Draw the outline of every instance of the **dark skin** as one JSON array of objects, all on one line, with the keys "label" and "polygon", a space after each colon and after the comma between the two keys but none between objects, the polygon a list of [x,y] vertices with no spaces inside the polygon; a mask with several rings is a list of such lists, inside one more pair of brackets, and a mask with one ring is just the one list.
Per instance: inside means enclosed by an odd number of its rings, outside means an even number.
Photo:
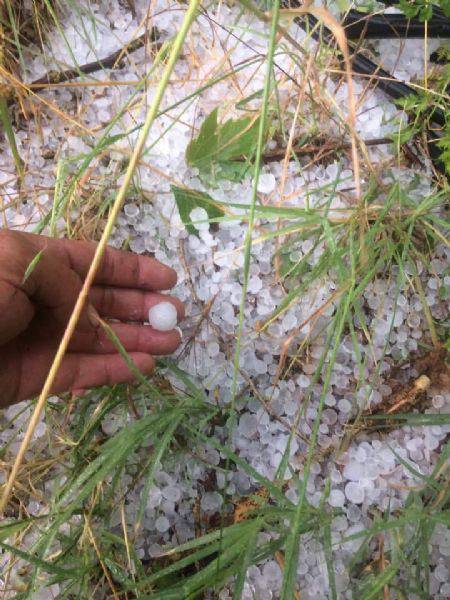
[{"label": "dark skin", "polygon": [[[32,397],[40,392],[93,257],[95,244],[83,241],[61,240],[0,229],[0,408]],[[176,272],[151,258],[108,248],[99,269],[86,306],[83,311],[55,381],[52,392],[74,391],[104,385],[133,381],[133,376],[113,345],[99,325],[97,315],[104,319],[114,319],[112,327],[140,371],[149,375],[155,367],[154,356],[172,353],[180,343],[179,331],[159,332],[143,324],[147,317],[149,308],[163,300],[168,300],[176,306],[179,319],[184,317],[181,301],[160,292],[172,288],[176,282]],[[26,280],[25,274],[33,260],[42,251],[40,257]]]}]

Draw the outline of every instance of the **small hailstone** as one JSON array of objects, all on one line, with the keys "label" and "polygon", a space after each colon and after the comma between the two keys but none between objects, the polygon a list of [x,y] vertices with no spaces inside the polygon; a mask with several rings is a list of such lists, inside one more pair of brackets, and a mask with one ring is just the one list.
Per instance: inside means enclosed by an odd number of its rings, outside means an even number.
[{"label": "small hailstone", "polygon": [[301,374],[297,377],[296,381],[300,388],[307,388],[310,384],[310,378],[304,375],[305,374]]},{"label": "small hailstone", "polygon": [[348,413],[351,411],[352,407],[351,403],[347,399],[343,398],[344,399],[339,400],[338,405],[340,412],[344,413]]},{"label": "small hailstone", "polygon": [[255,276],[254,276],[249,279],[248,284],[248,291],[253,294],[256,294],[261,290],[262,286],[262,282],[260,278]]},{"label": "small hailstone", "polygon": [[139,214],[139,208],[136,204],[132,203],[125,205],[124,210],[124,212],[128,218],[136,218]]},{"label": "small hailstone", "polygon": [[175,307],[171,302],[164,301],[150,308],[149,313],[149,324],[155,329],[161,331],[169,331],[175,328],[177,323],[177,312]]},{"label": "small hailstone", "polygon": [[434,408],[437,409],[441,409],[445,404],[445,398],[441,395],[437,395],[433,397],[432,403]]},{"label": "small hailstone", "polygon": [[162,494],[165,498],[174,502],[178,502],[180,500],[181,496],[181,492],[180,488],[175,486],[176,485],[169,485],[162,489]]},{"label": "small hailstone", "polygon": [[448,579],[450,574],[448,570],[445,566],[444,564],[439,564],[436,568],[434,572],[434,575],[436,579],[440,582],[444,583],[448,582]]},{"label": "small hailstone", "polygon": [[189,213],[189,218],[192,223],[193,227],[199,231],[204,230],[209,230],[208,214],[205,209],[200,207],[196,207]]},{"label": "small hailstone", "polygon": [[249,438],[256,434],[258,430],[258,420],[256,416],[249,413],[245,413],[240,417],[239,424],[239,429],[242,435]]},{"label": "small hailstone", "polygon": [[270,173],[262,173],[259,177],[258,182],[257,189],[259,193],[269,194],[275,188],[276,182],[274,175]]},{"label": "small hailstone", "polygon": [[163,533],[167,531],[170,527],[170,523],[168,519],[164,516],[161,516],[156,519],[155,524],[156,530],[161,533]]},{"label": "small hailstone", "polygon": [[364,465],[361,463],[354,460],[345,465],[343,473],[344,477],[345,478],[352,481],[357,481],[363,478],[365,474]]},{"label": "small hailstone", "polygon": [[335,489],[336,490],[331,490],[328,500],[329,504],[334,507],[340,507],[344,506],[345,501],[345,497],[343,492],[341,490]]},{"label": "small hailstone", "polygon": [[217,356],[218,355],[220,351],[220,347],[218,343],[214,341],[207,343],[206,349],[209,357],[213,358]]},{"label": "small hailstone", "polygon": [[361,504],[364,499],[364,489],[358,484],[353,482],[349,482],[345,487],[345,494],[348,500],[356,504]]},{"label": "small hailstone", "polygon": [[219,510],[223,502],[223,498],[219,493],[215,492],[207,492],[202,496],[201,503],[201,507],[204,511],[209,512],[214,512]]}]

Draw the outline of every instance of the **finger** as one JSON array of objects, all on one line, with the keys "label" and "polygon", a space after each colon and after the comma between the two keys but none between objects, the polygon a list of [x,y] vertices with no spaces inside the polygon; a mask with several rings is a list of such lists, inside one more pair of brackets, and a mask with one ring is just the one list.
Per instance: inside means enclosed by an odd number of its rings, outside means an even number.
[{"label": "finger", "polygon": [[90,298],[92,303],[101,316],[126,321],[147,321],[149,309],[159,303],[165,301],[171,302],[177,310],[178,320],[181,321],[184,317],[184,308],[182,302],[176,298],[167,295],[137,290],[115,288],[99,286],[94,286],[90,292]]},{"label": "finger", "polygon": [[[0,397],[0,407],[31,398],[40,393],[55,355],[56,348],[40,340],[29,343],[11,342],[0,349],[0,389],[2,393]],[[122,357],[118,353],[93,355],[88,353],[69,354],[64,357],[51,392],[56,393],[72,389],[76,390],[85,389],[95,386],[131,381],[134,379]],[[144,374],[150,374],[154,367],[154,360],[151,356],[141,352],[130,352],[129,355],[139,370]]]},{"label": "finger", "polygon": [[[132,324],[118,323],[110,326],[114,331],[127,352],[142,352],[154,355],[167,355],[172,353],[177,349],[181,342],[181,338],[180,334],[176,329],[171,331],[165,332],[158,331],[149,326]],[[98,329],[96,331],[82,332],[76,332],[73,337],[69,346],[70,352],[76,352],[98,354],[108,354],[117,352],[117,348],[107,335],[105,331]]]},{"label": "finger", "polygon": [[[137,288],[145,290],[162,290],[169,289],[176,284],[177,276],[175,271],[169,267],[152,258],[118,250],[108,247],[102,260],[95,279],[96,284],[133,288]],[[83,278],[86,276],[92,261],[96,247],[95,243],[83,241],[49,238],[42,236],[36,236],[32,234],[23,234],[32,238],[33,242],[41,248],[46,246],[56,256],[62,260]]]},{"label": "finger", "polygon": [[25,330],[34,316],[34,308],[32,304],[25,293],[7,281],[0,281],[0,344],[6,343]]},{"label": "finger", "polygon": [[[73,389],[87,389],[100,386],[135,381],[134,376],[120,355],[116,354],[97,355],[83,354],[67,354],[63,361],[51,392],[57,393]],[[144,353],[134,352],[129,355],[139,371],[145,375],[149,375],[153,370],[155,365],[152,357]]]}]

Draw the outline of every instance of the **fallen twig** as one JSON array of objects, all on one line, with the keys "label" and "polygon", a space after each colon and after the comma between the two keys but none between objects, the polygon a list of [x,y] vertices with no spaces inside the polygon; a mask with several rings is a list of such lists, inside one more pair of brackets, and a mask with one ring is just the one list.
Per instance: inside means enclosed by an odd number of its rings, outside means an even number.
[{"label": "fallen twig", "polygon": [[62,71],[57,71],[53,70],[29,84],[27,87],[32,88],[44,88],[48,86],[62,83],[76,78],[84,74],[89,74],[104,69],[110,69],[121,66],[123,57],[127,54],[134,52],[144,46],[148,40],[160,47],[161,43],[158,43],[159,35],[158,31],[154,27],[150,31],[146,31],[136,39],[132,41],[124,47],[99,60],[82,65],[76,68],[72,68]]},{"label": "fallen twig", "polygon": [[[321,140],[314,144],[300,144],[292,146],[292,153],[297,154],[312,154],[318,152],[323,153],[329,151],[335,151],[351,149],[351,142],[341,143],[337,141],[327,141]],[[267,163],[283,160],[286,153],[285,149],[276,150],[265,153],[263,157],[264,162]],[[385,138],[378,138],[363,140],[363,143],[367,146],[387,145],[388,144],[393,143],[392,139],[384,137]]]}]

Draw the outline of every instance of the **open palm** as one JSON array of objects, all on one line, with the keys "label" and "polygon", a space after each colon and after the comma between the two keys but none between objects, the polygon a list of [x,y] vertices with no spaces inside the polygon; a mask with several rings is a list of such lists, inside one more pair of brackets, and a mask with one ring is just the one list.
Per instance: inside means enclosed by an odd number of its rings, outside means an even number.
[{"label": "open palm", "polygon": [[[44,382],[95,251],[95,244],[81,241],[61,240],[1,229],[0,234],[0,407],[31,397],[39,392]],[[108,248],[90,293],[90,303],[84,309],[53,387],[53,392],[81,389],[107,384],[131,381],[133,376],[113,345],[93,317],[97,311],[100,316],[117,321],[111,325],[138,368],[147,375],[154,367],[153,355],[172,353],[180,343],[179,331],[159,332],[144,324],[150,307],[164,300],[169,300],[176,306],[179,318],[183,317],[183,305],[176,299],[157,292],[171,288],[176,282],[176,272],[154,259]]]}]

